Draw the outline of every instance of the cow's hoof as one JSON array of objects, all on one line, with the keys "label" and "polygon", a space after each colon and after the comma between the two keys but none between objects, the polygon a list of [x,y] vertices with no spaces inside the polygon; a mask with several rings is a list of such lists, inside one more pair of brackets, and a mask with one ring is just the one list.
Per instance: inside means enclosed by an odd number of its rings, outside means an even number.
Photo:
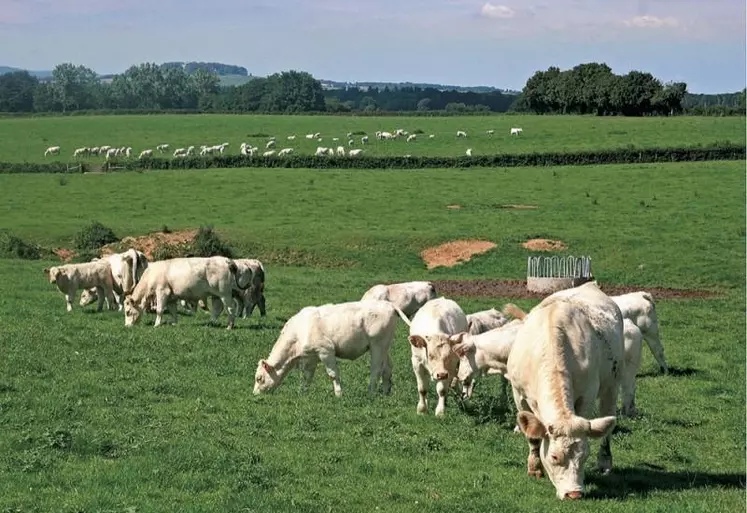
[{"label": "cow's hoof", "polygon": [[417,414],[424,415],[427,413],[427,406],[425,405],[418,405],[416,410]]},{"label": "cow's hoof", "polygon": [[543,477],[543,471],[541,470],[528,470],[528,475],[529,477],[533,477],[537,479],[542,479]]}]

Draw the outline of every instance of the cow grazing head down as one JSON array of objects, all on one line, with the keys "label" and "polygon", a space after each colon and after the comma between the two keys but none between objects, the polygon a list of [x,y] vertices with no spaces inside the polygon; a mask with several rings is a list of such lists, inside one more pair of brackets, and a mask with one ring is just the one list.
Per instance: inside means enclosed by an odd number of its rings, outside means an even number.
[{"label": "cow grazing head down", "polygon": [[616,420],[615,416],[602,417],[589,420],[575,415],[558,423],[545,425],[532,412],[522,411],[517,415],[517,424],[528,439],[541,440],[540,455],[542,466],[555,487],[559,499],[578,499],[583,496],[584,466],[589,454],[588,438],[600,438],[606,436],[615,426]]},{"label": "cow grazing head down", "polygon": [[464,333],[453,335],[438,333],[440,334],[420,335],[415,334],[408,337],[409,342],[415,347],[425,349],[427,358],[427,366],[431,374],[431,378],[435,381],[447,380],[455,377],[458,364],[459,358],[453,351],[453,347],[461,342]]},{"label": "cow grazing head down", "polygon": [[266,360],[262,359],[258,363],[253,391],[254,395],[269,391],[279,386],[282,381],[282,377],[273,366],[269,364]]},{"label": "cow grazing head down", "polygon": [[466,390],[479,372],[476,360],[476,347],[474,341],[462,341],[465,333],[460,333],[460,342],[454,345],[452,349],[460,359],[457,377]]},{"label": "cow grazing head down", "polygon": [[83,307],[93,303],[98,300],[98,294],[96,288],[90,289],[84,289],[81,295],[79,304]]},{"label": "cow grazing head down", "polygon": [[125,326],[130,327],[136,324],[140,318],[143,310],[143,308],[135,302],[131,296],[127,296],[124,301]]}]

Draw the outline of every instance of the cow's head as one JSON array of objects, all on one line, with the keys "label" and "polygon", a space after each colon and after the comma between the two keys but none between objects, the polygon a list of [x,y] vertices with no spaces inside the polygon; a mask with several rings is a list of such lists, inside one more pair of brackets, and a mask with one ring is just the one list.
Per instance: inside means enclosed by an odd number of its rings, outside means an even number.
[{"label": "cow's head", "polygon": [[617,423],[614,416],[602,417],[590,420],[575,415],[559,423],[545,425],[532,412],[522,411],[517,415],[517,423],[527,439],[541,439],[540,458],[544,469],[555,487],[559,499],[577,499],[583,496],[584,466],[589,454],[588,438],[600,438],[608,435]]},{"label": "cow's head", "polygon": [[463,390],[467,393],[471,388],[471,384],[479,372],[476,360],[476,348],[471,335],[464,333],[459,333],[462,337],[461,341],[453,346],[453,351],[460,359],[457,377],[463,386]]},{"label": "cow's head", "polygon": [[141,316],[143,309],[143,307],[136,302],[131,296],[127,296],[124,301],[125,326],[130,327],[137,323]]},{"label": "cow's head", "polygon": [[464,333],[460,333],[455,335],[440,334],[419,335],[415,334],[408,336],[409,342],[415,347],[425,349],[427,360],[427,366],[433,380],[436,381],[446,380],[455,377],[459,361],[458,357],[452,348],[461,342]]},{"label": "cow's head", "polygon": [[56,284],[59,277],[64,274],[64,270],[58,267],[53,267],[49,268],[44,268],[44,272],[48,279],[51,284]]},{"label": "cow's head", "polygon": [[98,294],[96,288],[92,288],[90,289],[84,289],[81,295],[79,304],[83,307],[93,303],[98,300]]},{"label": "cow's head", "polygon": [[277,369],[267,362],[267,361],[263,359],[258,362],[257,369],[255,375],[254,389],[253,390],[254,395],[269,391],[277,387],[282,382],[282,375],[278,373]]}]

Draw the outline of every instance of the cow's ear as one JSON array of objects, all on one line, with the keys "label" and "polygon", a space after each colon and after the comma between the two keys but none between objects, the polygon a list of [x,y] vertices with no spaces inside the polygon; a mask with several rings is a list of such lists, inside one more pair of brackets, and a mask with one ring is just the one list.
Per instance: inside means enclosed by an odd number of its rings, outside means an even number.
[{"label": "cow's ear", "polygon": [[466,332],[471,333],[472,331],[472,329],[474,322],[473,318],[472,320],[471,318],[468,322],[467,328]]},{"label": "cow's ear", "polygon": [[263,368],[267,373],[271,373],[274,369],[266,360],[261,360],[260,362]]},{"label": "cow's ear", "polygon": [[608,435],[614,428],[616,424],[616,420],[615,416],[609,416],[592,419],[589,424],[588,436],[592,438],[600,438]]},{"label": "cow's ear", "polygon": [[453,346],[462,342],[464,335],[466,335],[466,332],[460,332],[460,333],[452,335],[448,338],[450,345],[452,345]]},{"label": "cow's ear", "polygon": [[460,358],[471,352],[475,350],[475,346],[473,342],[463,342],[453,346],[453,350]]},{"label": "cow's ear", "polygon": [[532,413],[527,411],[521,411],[517,416],[517,423],[519,427],[528,439],[541,439],[545,437],[546,431],[544,424]]},{"label": "cow's ear", "polygon": [[44,274],[48,276],[50,273],[50,268],[47,268],[43,269]]},{"label": "cow's ear", "polygon": [[410,335],[408,338],[409,341],[413,346],[418,348],[422,348],[426,347],[426,343],[425,339],[421,336],[417,335]]}]

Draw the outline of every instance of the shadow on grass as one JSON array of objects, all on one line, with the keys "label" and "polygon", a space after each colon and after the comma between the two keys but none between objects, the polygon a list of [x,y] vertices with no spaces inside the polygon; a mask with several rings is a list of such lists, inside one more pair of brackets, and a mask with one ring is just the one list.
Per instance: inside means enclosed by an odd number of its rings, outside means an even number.
[{"label": "shadow on grass", "polygon": [[596,485],[597,488],[589,492],[588,497],[599,499],[621,499],[631,496],[646,497],[651,493],[659,491],[675,491],[714,487],[730,489],[745,489],[746,478],[744,473],[716,473],[689,471],[668,472],[656,465],[643,463],[641,467],[615,468],[610,475],[591,474],[587,476],[587,482]]},{"label": "shadow on grass", "polygon": [[702,375],[704,371],[697,369],[688,367],[680,368],[670,367],[667,375],[661,372],[652,370],[642,373],[641,373],[636,376],[640,378],[647,377],[657,377],[661,376],[682,377],[688,377],[698,375]]},{"label": "shadow on grass", "polygon": [[[483,395],[473,394],[472,398],[468,400],[464,400],[454,390],[455,400],[460,410],[467,415],[472,418],[476,425],[484,424],[494,422],[507,428],[514,429],[516,414],[510,392],[510,386],[505,379],[495,377],[501,381],[497,391],[492,386],[494,394],[487,394]],[[492,383],[482,380],[476,384],[476,387],[480,386],[489,387]]]}]

